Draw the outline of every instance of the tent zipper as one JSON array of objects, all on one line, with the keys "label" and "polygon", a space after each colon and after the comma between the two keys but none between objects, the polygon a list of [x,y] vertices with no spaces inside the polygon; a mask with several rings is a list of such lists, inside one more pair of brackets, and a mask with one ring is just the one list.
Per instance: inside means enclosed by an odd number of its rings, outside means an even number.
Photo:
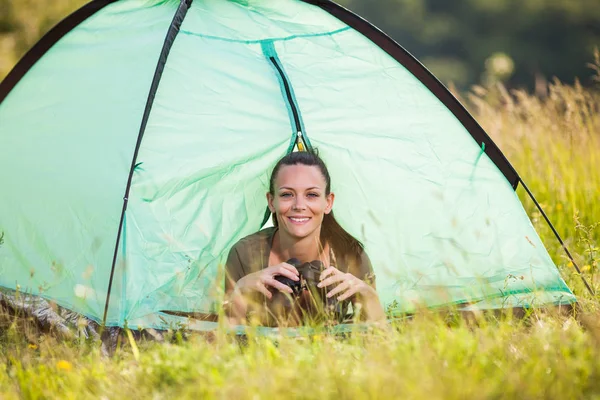
[{"label": "tent zipper", "polygon": [[291,108],[293,114],[295,126],[296,128],[296,132],[300,133],[302,131],[301,127],[299,114],[298,109],[293,99],[290,88],[290,85],[283,71],[283,70],[274,57],[268,57],[281,77],[284,87],[286,94],[287,100]]},{"label": "tent zipper", "polygon": [[[291,153],[296,145],[300,151],[311,151],[312,147],[309,139],[303,129],[303,125],[299,107],[296,101],[291,83],[288,78],[282,65],[281,64],[274,46],[273,41],[269,40],[261,41],[262,50],[266,60],[270,62],[278,78],[280,85],[282,94],[286,103],[288,110],[290,122],[292,126],[292,137],[288,148],[287,153]],[[264,218],[259,228],[263,227],[270,217],[271,213],[268,207],[266,207]]]},{"label": "tent zipper", "polygon": [[295,132],[294,143],[296,143],[300,152],[311,148],[310,142],[306,136],[303,133],[300,115],[297,104],[292,93],[291,85],[282,67],[278,61],[274,56],[269,56],[268,58],[277,72],[279,76],[285,92],[285,96],[293,116],[293,121]]}]

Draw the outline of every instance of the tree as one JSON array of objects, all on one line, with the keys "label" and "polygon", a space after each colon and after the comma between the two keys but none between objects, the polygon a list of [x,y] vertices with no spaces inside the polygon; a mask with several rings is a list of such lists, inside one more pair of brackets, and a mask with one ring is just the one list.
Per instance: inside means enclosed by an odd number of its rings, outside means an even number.
[{"label": "tree", "polygon": [[362,0],[340,0],[341,3],[368,19],[391,36],[421,60],[444,82],[452,81],[462,87],[479,82],[486,74],[486,61],[493,55],[504,54],[514,62],[514,72],[507,83],[514,86],[532,86],[536,75],[550,78],[555,76],[567,82],[579,77],[584,84],[590,82],[591,72],[584,66],[591,59],[594,47],[600,46],[600,2],[592,0],[544,0],[532,1],[510,0],[391,0],[366,1]]}]

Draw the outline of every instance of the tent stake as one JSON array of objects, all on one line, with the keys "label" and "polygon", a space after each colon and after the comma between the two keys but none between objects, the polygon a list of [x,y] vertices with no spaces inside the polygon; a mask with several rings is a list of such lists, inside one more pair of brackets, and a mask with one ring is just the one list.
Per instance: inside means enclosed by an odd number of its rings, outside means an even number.
[{"label": "tent stake", "polygon": [[551,229],[569,258],[581,278],[587,289],[592,296],[595,296],[595,293],[591,286],[587,281],[583,275],[579,267],[572,256],[559,234],[534,196],[527,186],[521,178],[519,178],[519,181],[530,197]]}]

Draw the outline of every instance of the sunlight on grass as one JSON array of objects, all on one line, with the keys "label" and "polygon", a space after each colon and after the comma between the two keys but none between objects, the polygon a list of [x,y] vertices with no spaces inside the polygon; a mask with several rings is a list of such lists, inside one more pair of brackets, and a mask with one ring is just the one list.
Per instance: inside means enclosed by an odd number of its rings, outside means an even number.
[{"label": "sunlight on grass", "polygon": [[140,357],[137,361],[127,345],[110,358],[101,356],[96,345],[60,345],[49,337],[42,337],[37,350],[14,342],[2,356],[7,368],[0,376],[0,385],[5,393],[31,398],[60,397],[75,398],[84,394],[94,397],[120,398],[133,396],[167,398],[177,397],[204,398],[268,398],[284,394],[304,398],[374,398],[407,396],[411,398],[543,398],[560,396],[571,398],[593,391],[599,378],[596,360],[599,355],[593,332],[585,332],[574,319],[536,315],[524,321],[508,319],[499,322],[489,318],[480,319],[478,328],[460,320],[450,323],[435,315],[421,315],[412,321],[399,324],[391,331],[375,331],[345,337],[317,336],[302,338],[268,338],[249,337],[243,344],[228,336],[209,342],[200,335],[182,343],[142,343]]},{"label": "sunlight on grass", "polygon": [[[526,209],[568,284],[578,296],[581,307],[573,317],[534,310],[523,319],[476,314],[467,320],[451,314],[420,313],[413,319],[395,322],[389,329],[348,334],[344,337],[323,334],[297,338],[249,336],[243,340],[218,332],[210,336],[192,335],[183,340],[184,332],[175,332],[164,342],[135,342],[129,333],[123,337],[119,348],[112,357],[103,356],[97,343],[84,341],[59,342],[53,335],[40,332],[32,321],[0,312],[0,391],[2,398],[253,398],[297,397],[302,398],[427,398],[461,399],[496,398],[589,398],[600,393],[600,325],[597,313],[598,301],[586,292],[577,273],[531,201],[520,191]],[[477,88],[468,98],[476,117],[500,147],[534,193],[574,254],[586,278],[599,290],[598,268],[600,233],[600,99],[597,91],[555,82],[549,85],[546,98],[535,98],[523,92],[508,93],[503,87]],[[600,69],[600,60],[597,54],[595,66]]]}]

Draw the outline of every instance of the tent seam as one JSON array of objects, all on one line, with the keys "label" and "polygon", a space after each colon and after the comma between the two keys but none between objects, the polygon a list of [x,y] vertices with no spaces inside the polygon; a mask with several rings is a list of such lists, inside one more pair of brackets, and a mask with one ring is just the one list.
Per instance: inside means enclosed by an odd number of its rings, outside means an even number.
[{"label": "tent seam", "polygon": [[252,40],[247,40],[233,39],[222,37],[197,33],[186,30],[181,30],[180,32],[187,35],[194,36],[206,39],[213,40],[223,41],[232,43],[253,44],[261,44],[264,42],[272,42],[287,41],[296,39],[301,38],[309,38],[318,37],[331,36],[353,29],[349,26],[332,31],[320,33],[310,34],[306,34],[292,35],[285,37],[272,38],[268,38]]}]

